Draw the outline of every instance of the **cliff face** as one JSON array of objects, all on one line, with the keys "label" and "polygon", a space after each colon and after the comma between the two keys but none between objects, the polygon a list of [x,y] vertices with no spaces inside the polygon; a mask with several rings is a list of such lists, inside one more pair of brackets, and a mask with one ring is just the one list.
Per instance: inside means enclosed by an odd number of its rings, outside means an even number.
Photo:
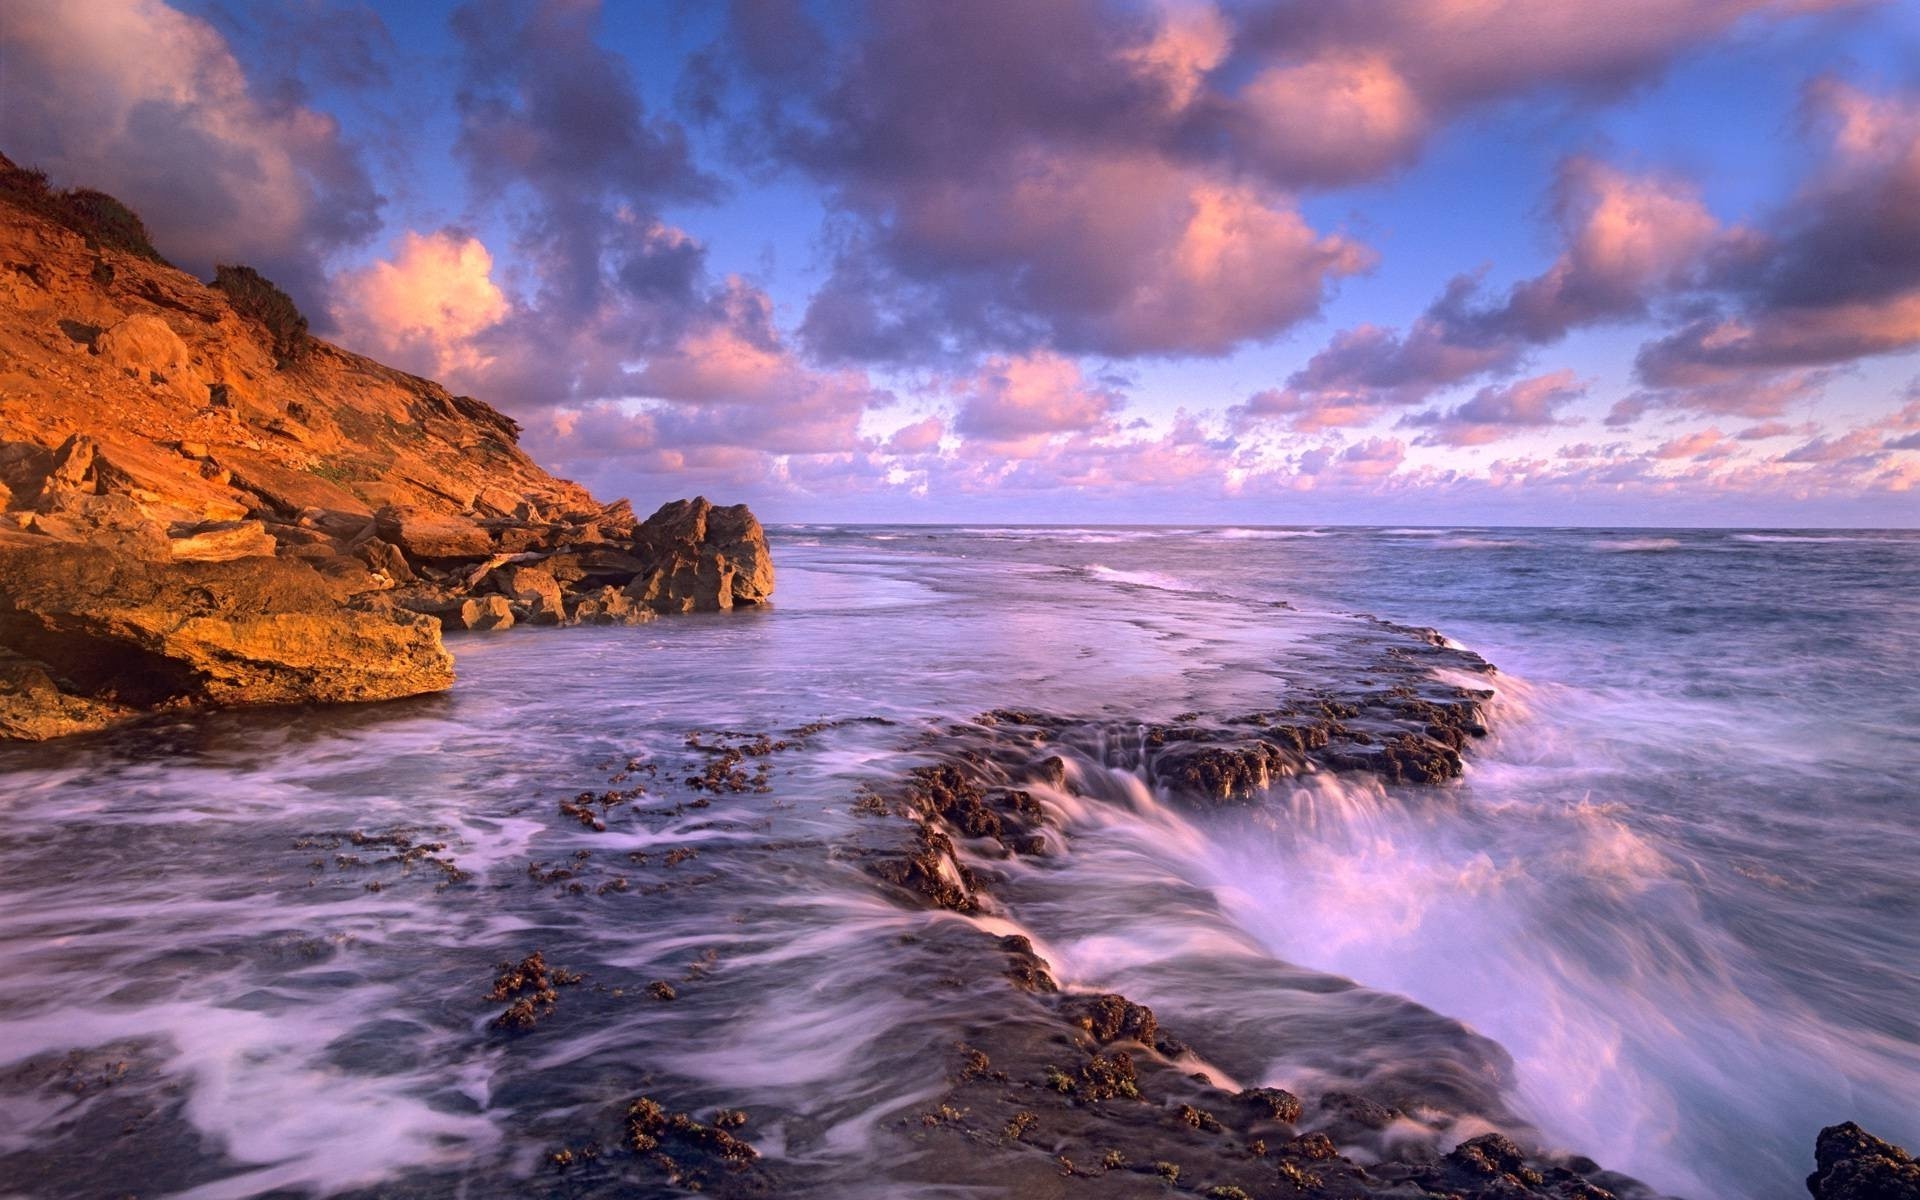
[{"label": "cliff face", "polygon": [[152,709],[194,705],[384,698],[445,688],[453,677],[440,629],[644,621],[656,614],[763,601],[772,591],[772,568],[760,526],[747,510],[679,500],[641,524],[625,501],[603,506],[579,485],[550,476],[517,445],[518,425],[484,403],[271,323],[255,306],[159,261],[122,233],[131,216],[101,196],[76,206],[0,156],[0,737],[47,737],[103,726]]}]

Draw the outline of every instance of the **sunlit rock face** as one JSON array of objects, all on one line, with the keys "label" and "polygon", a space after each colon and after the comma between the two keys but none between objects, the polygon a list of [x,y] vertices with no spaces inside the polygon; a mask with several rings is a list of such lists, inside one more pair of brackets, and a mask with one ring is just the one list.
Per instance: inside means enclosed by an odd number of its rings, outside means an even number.
[{"label": "sunlit rock face", "polygon": [[103,727],[153,710],[195,706],[390,699],[447,688],[454,675],[441,630],[499,630],[522,624],[636,624],[661,613],[727,609],[769,597],[774,579],[763,530],[745,507],[717,508],[703,498],[672,502],[642,525],[625,500],[604,506],[578,485],[549,475],[517,445],[519,426],[484,403],[329,345],[157,259],[139,236],[93,226],[34,176],[0,157],[0,256],[18,267],[0,280],[0,511],[0,737],[39,739]]}]

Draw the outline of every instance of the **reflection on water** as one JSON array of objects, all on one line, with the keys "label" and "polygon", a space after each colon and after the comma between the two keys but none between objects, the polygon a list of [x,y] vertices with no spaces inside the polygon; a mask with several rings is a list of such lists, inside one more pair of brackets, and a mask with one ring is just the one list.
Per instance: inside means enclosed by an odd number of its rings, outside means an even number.
[{"label": "reflection on water", "polygon": [[[1195,815],[1127,773],[1076,762],[1084,795],[1047,791],[1071,850],[1007,865],[990,928],[1027,932],[1067,986],[1117,990],[1154,1007],[1222,1079],[1303,1090],[1413,1078],[1461,1112],[1517,1112],[1550,1140],[1687,1196],[1795,1196],[1819,1125],[1854,1117],[1892,1140],[1920,1141],[1920,824],[1913,809],[1920,693],[1906,668],[1920,636],[1920,540],[1907,535],[1466,530],[810,529],[776,532],[782,590],[771,611],[677,619],[631,630],[526,631],[458,642],[462,684],[450,695],[375,708],[213,715],[66,745],[0,750],[7,816],[0,865],[0,1175],[27,1194],[340,1192],[407,1177],[428,1194],[507,1195],[607,1107],[652,1087],[696,1106],[752,1105],[761,1152],[812,1168],[823,1195],[905,1195],[884,1170],[889,1117],[937,1090],[950,1030],[992,1003],[993,967],[967,976],[940,930],[969,920],[898,907],[858,867],[859,850],[887,834],[854,808],[859,786],[898,774],[923,733],[999,705],[1143,719],[1254,707],[1329,678],[1353,610],[1439,627],[1503,667],[1495,732],[1460,785],[1429,790],[1321,775],[1286,781],[1256,809]],[[586,976],[523,1038],[490,1031],[495,966],[534,950]],[[794,744],[762,756],[765,791],[693,788],[712,753],[764,731]],[[607,827],[598,833],[559,804],[637,788],[644,794],[587,805]]]}]

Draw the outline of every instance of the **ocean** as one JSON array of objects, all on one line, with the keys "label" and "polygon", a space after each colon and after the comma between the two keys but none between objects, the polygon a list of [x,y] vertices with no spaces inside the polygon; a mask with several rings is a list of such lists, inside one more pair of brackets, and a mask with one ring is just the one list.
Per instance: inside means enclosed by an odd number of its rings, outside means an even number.
[{"label": "ocean", "polygon": [[[752,1142],[801,1195],[944,1196],[899,1154],[901,1119],[937,1098],[952,1032],[1003,1002],[1004,982],[935,958],[936,932],[1026,937],[1066,991],[1115,992],[1148,1006],[1218,1078],[1313,1096],[1347,1090],[1411,1097],[1395,1137],[1450,1143],[1495,1127],[1697,1200],[1800,1197],[1818,1128],[1847,1119],[1908,1147],[1920,1142],[1920,540],[1914,532],[1403,528],[789,526],[770,529],[780,581],[773,605],[613,629],[525,630],[452,639],[461,679],[451,694],[364,708],[219,713],[171,719],[83,741],[0,751],[0,1181],[18,1195],[526,1194],[555,1146],[574,1145],[642,1090],[750,1109]],[[1306,769],[1231,803],[1200,802],[1157,779],[1126,731],[1348,687],[1355,647],[1419,635],[1426,627],[1498,669],[1462,682],[1494,691],[1460,779],[1429,784]],[[863,868],[894,820],[870,804],[958,729],[1009,708],[1097,722],[1106,748],[1072,754],[1068,784],[1042,795],[1056,829],[1044,855],[987,863],[993,898],[979,914],[916,908]],[[490,1029],[495,971],[535,949],[583,976],[524,1037]]]}]

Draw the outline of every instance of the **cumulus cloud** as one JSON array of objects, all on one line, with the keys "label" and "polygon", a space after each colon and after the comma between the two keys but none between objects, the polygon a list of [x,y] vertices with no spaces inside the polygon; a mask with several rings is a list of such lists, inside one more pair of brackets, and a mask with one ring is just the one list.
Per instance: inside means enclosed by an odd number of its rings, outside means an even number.
[{"label": "cumulus cloud", "polygon": [[82,5],[29,1],[0,6],[0,110],[4,111],[10,157],[46,170],[58,182],[111,192],[141,213],[163,254],[207,276],[216,262],[246,262],[270,276],[317,315],[326,313],[323,260],[333,251],[365,241],[377,230],[381,200],[334,118],[282,96],[255,89],[222,35],[210,24],[155,0],[103,0]]},{"label": "cumulus cloud", "polygon": [[1284,0],[1252,11],[1242,35],[1244,53],[1315,59],[1331,54],[1366,55],[1391,63],[1426,110],[1440,117],[1513,95],[1545,90],[1580,97],[1610,97],[1658,73],[1684,51],[1718,37],[1745,19],[1793,19],[1821,7],[1843,6],[1791,0],[1624,0],[1605,6],[1537,3],[1533,0],[1398,0],[1393,4],[1327,3],[1322,0]]},{"label": "cumulus cloud", "polygon": [[1662,443],[1652,451],[1652,457],[1663,460],[1698,458],[1722,447],[1726,436],[1716,427],[1678,436]]},{"label": "cumulus cloud", "polygon": [[502,319],[510,311],[506,297],[492,277],[493,256],[475,236],[450,229],[427,234],[404,232],[392,257],[343,274],[336,282],[334,316],[344,344],[420,374],[465,381],[480,374],[491,360],[476,344],[476,336]]},{"label": "cumulus cloud", "polygon": [[1096,2],[873,6],[858,31],[828,47],[829,65],[808,80],[753,64],[762,26],[800,19],[782,4],[736,6],[727,61],[743,68],[748,86],[778,91],[779,101],[752,108],[758,147],[822,180],[847,226],[833,275],[813,303],[803,327],[810,344],[831,357],[915,361],[1041,348],[1114,355],[1217,354],[1276,333],[1315,311],[1333,282],[1368,265],[1371,256],[1347,236],[1310,227],[1288,189],[1242,169],[1237,154],[1204,151],[1188,127],[1233,39],[1232,20],[1207,5],[1170,6],[1160,18]]}]

